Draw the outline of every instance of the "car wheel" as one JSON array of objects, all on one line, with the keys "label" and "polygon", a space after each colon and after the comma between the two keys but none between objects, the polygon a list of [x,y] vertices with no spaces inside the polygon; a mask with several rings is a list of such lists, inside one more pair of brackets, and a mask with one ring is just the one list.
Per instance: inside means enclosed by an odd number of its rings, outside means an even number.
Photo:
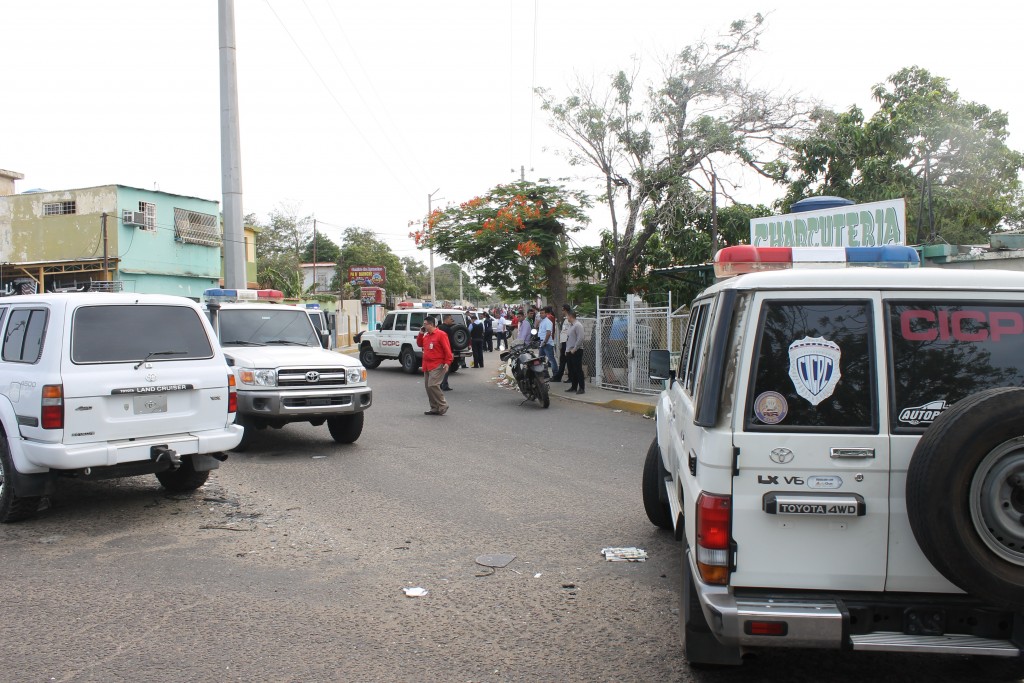
[{"label": "car wheel", "polygon": [[908,469],[906,487],[907,511],[913,533],[924,555],[945,577],[967,593],[993,604],[1024,611],[1024,528],[1020,521],[1024,513],[1024,441],[1020,426],[1024,411],[1024,388],[1005,387],[978,392],[958,402],[941,414],[926,431],[917,444]]},{"label": "car wheel", "polygon": [[338,443],[353,443],[358,439],[362,432],[364,421],[364,412],[360,412],[348,415],[331,417],[327,419],[327,423],[328,429],[333,439]]},{"label": "car wheel", "polygon": [[243,427],[243,434],[241,440],[232,450],[236,452],[243,452],[249,449],[254,442],[256,429],[248,419],[236,412],[234,423],[239,426]]},{"label": "car wheel", "polygon": [[15,495],[12,483],[9,478],[15,471],[7,444],[6,438],[0,435],[0,522],[12,522],[22,520],[34,515],[39,506],[39,497],[20,497]]},{"label": "car wheel", "polygon": [[681,562],[682,588],[680,592],[680,606],[679,613],[681,634],[687,661],[693,666],[729,666],[742,664],[739,647],[726,647],[714,636],[701,608],[686,548],[680,547]]},{"label": "car wheel", "polygon": [[156,478],[163,487],[174,492],[187,492],[196,490],[206,483],[210,474],[209,470],[199,471],[194,471],[192,458],[183,458],[179,468],[156,473]]},{"label": "car wheel", "polygon": [[452,351],[460,351],[469,347],[470,343],[470,334],[467,326],[463,324],[454,324],[451,329]]},{"label": "car wheel", "polygon": [[661,459],[660,449],[656,437],[652,442],[647,453],[642,476],[642,495],[644,507],[649,520],[658,527],[669,531],[673,530],[673,523],[670,506],[663,499],[665,475]]},{"label": "car wheel", "polygon": [[381,364],[381,360],[373,350],[369,344],[365,344],[360,348],[359,359],[363,366],[368,369],[375,369]]},{"label": "car wheel", "polygon": [[410,374],[415,374],[419,369],[419,362],[415,354],[410,347],[406,346],[402,350],[399,357],[400,362],[404,371]]}]

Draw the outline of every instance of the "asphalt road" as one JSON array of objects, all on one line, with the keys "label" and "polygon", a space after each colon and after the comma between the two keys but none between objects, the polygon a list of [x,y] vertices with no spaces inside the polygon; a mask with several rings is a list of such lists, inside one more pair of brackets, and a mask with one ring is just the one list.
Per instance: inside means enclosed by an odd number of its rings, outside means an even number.
[{"label": "asphalt road", "polygon": [[[167,495],[151,477],[92,483],[66,482],[48,508],[29,522],[0,526],[0,588],[5,612],[0,629],[0,681],[748,681],[981,680],[968,659],[782,651],[764,653],[737,670],[690,672],[681,655],[676,626],[678,545],[646,521],[639,493],[643,457],[653,434],[653,422],[633,414],[555,399],[547,411],[494,384],[496,353],[488,368],[463,370],[451,378],[450,412],[430,418],[421,381],[388,362],[370,373],[375,398],[361,440],[347,447],[332,443],[325,426],[294,425],[264,432],[252,452],[233,455],[193,496]],[[606,546],[639,546],[650,554],[646,563],[607,563],[599,552]],[[488,569],[474,560],[494,553],[516,556],[505,568]],[[407,597],[402,588],[425,588],[424,597]]]}]

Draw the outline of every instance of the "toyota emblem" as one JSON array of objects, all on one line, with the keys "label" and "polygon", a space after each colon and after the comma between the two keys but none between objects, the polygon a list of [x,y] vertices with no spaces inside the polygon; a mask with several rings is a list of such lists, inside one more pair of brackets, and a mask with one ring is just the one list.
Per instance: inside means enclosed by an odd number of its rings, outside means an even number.
[{"label": "toyota emblem", "polygon": [[793,452],[787,448],[776,448],[771,451],[769,456],[772,461],[778,464],[785,464],[790,462],[793,460],[794,456]]},{"label": "toyota emblem", "polygon": [[316,371],[310,371],[305,374],[305,378],[308,383],[318,383],[320,378],[320,373]]}]

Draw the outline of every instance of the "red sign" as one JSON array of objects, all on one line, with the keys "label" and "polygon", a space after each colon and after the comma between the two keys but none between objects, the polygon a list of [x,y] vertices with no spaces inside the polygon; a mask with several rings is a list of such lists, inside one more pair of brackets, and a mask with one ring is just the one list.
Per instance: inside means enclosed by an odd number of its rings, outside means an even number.
[{"label": "red sign", "polygon": [[382,267],[358,266],[350,266],[348,270],[348,282],[352,285],[366,287],[381,287],[386,281],[386,269]]},{"label": "red sign", "polygon": [[384,289],[377,287],[360,287],[360,296],[362,304],[384,304],[385,294]]}]

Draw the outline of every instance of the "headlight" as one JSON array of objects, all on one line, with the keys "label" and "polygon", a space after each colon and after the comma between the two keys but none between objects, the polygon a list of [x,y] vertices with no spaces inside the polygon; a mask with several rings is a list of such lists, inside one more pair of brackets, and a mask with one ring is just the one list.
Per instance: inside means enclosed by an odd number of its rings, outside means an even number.
[{"label": "headlight", "polygon": [[276,386],[276,371],[273,369],[247,369],[243,368],[238,371],[239,378],[242,384],[264,386]]},{"label": "headlight", "polygon": [[361,368],[359,369],[349,369],[347,375],[347,383],[352,384],[366,381],[366,368]]}]

